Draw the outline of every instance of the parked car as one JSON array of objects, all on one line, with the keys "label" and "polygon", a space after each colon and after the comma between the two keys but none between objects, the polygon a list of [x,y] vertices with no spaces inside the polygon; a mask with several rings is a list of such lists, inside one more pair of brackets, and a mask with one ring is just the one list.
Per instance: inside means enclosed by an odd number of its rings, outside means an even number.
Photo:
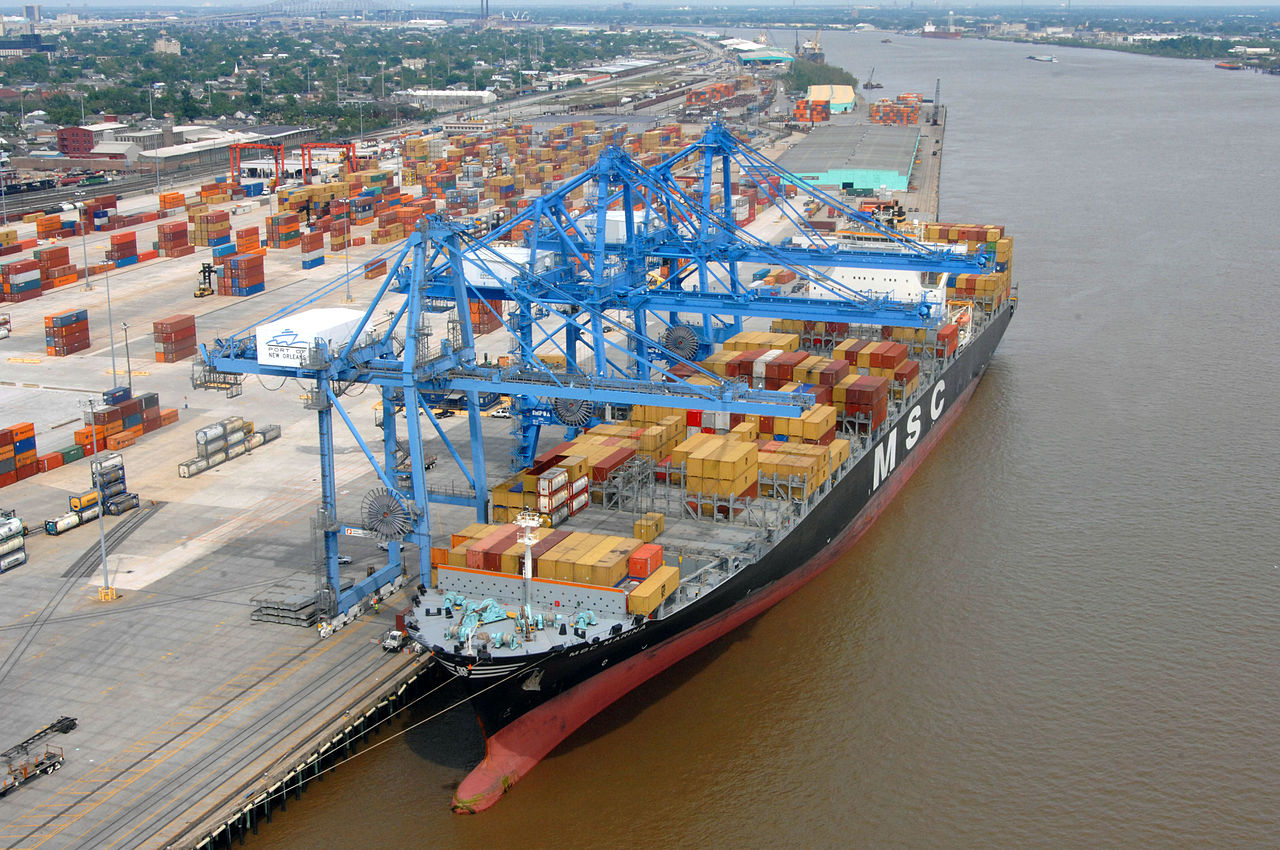
[{"label": "parked car", "polygon": [[510,408],[505,406],[494,409],[490,415],[494,418],[505,419],[510,419],[511,415]]}]

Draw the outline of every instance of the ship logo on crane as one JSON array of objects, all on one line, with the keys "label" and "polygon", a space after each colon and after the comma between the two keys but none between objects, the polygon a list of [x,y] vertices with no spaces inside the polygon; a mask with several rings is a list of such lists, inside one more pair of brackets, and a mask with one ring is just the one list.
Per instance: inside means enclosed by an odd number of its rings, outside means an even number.
[{"label": "ship logo on crane", "polygon": [[297,345],[300,338],[298,333],[289,329],[285,328],[277,331],[272,338],[266,341],[267,346],[282,346],[291,347]]}]

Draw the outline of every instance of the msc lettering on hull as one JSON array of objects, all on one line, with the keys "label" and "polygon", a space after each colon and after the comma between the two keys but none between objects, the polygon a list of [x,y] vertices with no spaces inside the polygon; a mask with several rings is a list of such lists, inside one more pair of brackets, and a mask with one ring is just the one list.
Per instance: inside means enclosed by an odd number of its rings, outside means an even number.
[{"label": "msc lettering on hull", "polygon": [[[896,466],[898,455],[899,428],[892,428],[874,450],[872,491],[876,490],[892,473]],[[905,438],[903,456],[910,452],[918,442],[923,433],[920,419],[922,411],[920,405],[916,405],[907,416],[904,434]],[[929,424],[930,428],[942,414],[945,404],[945,380],[939,379],[931,393],[929,409],[930,417]]]}]

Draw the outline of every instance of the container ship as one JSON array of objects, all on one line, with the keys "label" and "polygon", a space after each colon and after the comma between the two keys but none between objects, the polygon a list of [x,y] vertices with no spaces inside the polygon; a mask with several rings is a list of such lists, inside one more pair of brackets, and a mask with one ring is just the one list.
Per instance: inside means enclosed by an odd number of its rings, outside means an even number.
[{"label": "container ship", "polygon": [[[538,455],[534,463],[491,489],[492,521],[460,528],[431,552],[432,587],[420,587],[404,627],[442,669],[466,682],[486,740],[486,756],[458,787],[452,804],[457,812],[478,812],[488,807],[584,721],[670,666],[772,606],[829,566],[861,536],[961,414],[1005,333],[1018,301],[1011,275],[1012,238],[999,227],[933,223],[918,226],[924,242],[994,253],[996,262],[989,274],[942,274],[841,269],[851,287],[872,283],[909,297],[931,292],[946,311],[942,324],[929,328],[776,319],[759,330],[743,330],[702,355],[690,383],[737,380],[758,389],[811,393],[815,402],[796,417],[744,415],[639,405]],[[767,274],[764,283],[803,288],[792,271]],[[860,248],[869,235],[849,231],[839,239]]]},{"label": "container ship", "polygon": [[949,21],[948,25],[936,26],[930,21],[925,23],[920,33],[921,37],[939,39],[960,39],[963,33],[963,29],[954,25],[953,21]]}]

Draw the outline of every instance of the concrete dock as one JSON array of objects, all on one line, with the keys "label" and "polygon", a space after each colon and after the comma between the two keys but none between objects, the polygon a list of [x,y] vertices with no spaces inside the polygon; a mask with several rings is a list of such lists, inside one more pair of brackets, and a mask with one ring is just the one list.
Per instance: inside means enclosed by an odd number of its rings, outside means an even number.
[{"label": "concrete dock", "polygon": [[[209,248],[190,257],[155,261],[109,273],[116,373],[113,380],[105,277],[57,289],[29,302],[0,305],[11,317],[14,335],[0,342],[0,424],[34,421],[40,454],[70,444],[87,400],[128,379],[121,321],[129,324],[133,391],[159,393],[161,406],[178,408],[179,423],[151,432],[123,452],[129,485],[143,500],[142,510],[103,520],[109,578],[121,598],[99,602],[102,579],[99,532],[96,521],[53,538],[38,532],[44,520],[66,512],[68,496],[91,488],[88,459],[0,488],[0,506],[15,509],[33,531],[27,538],[28,563],[0,575],[0,742],[10,747],[61,715],[77,717],[78,729],[47,741],[66,750],[66,763],[58,773],[37,778],[0,801],[0,847],[163,846],[165,837],[184,832],[229,790],[289,767],[287,755],[412,671],[422,656],[384,653],[375,642],[409,600],[396,598],[323,641],[316,630],[251,621],[252,597],[280,583],[315,587],[310,523],[319,495],[315,415],[303,409],[300,386],[248,379],[240,398],[191,389],[191,361],[167,364],[152,361],[151,321],[175,313],[194,312],[201,341],[239,330],[343,272],[344,255],[330,255],[323,267],[303,272],[297,249],[267,252],[267,292],[255,297],[191,297],[197,271]],[[193,478],[178,478],[176,464],[195,455],[194,430],[231,415],[283,426],[281,439]],[[64,358],[44,356],[44,315],[87,307],[93,344],[88,352]],[[352,438],[339,429],[336,467],[341,509],[354,518],[362,495],[377,481]],[[368,567],[386,562],[373,540],[346,540],[344,578],[363,578]],[[101,258],[109,233],[67,240],[78,263]],[[371,394],[345,402],[367,438],[375,437]],[[351,283],[352,306],[365,307],[379,282],[358,278]],[[271,207],[233,216],[234,228],[262,224]],[[385,245],[351,249],[351,269],[381,252]],[[432,509],[442,523],[467,523],[475,513]],[[155,199],[143,197],[120,208],[155,209]],[[464,416],[443,422],[448,432],[466,432]],[[138,226],[140,244],[154,239],[153,224]],[[444,481],[454,476],[444,462],[429,475]],[[324,306],[346,305],[341,289]]]}]

